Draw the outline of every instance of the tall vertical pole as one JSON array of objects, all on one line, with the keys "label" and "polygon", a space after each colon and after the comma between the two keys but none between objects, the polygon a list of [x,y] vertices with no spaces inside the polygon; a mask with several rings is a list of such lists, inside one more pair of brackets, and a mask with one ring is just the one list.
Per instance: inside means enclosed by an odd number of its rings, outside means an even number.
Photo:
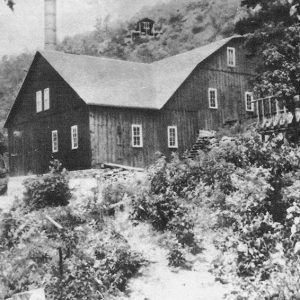
[{"label": "tall vertical pole", "polygon": [[56,0],[44,0],[44,8],[45,34],[44,39],[45,43],[44,44],[45,50],[55,50],[57,42],[57,38],[56,17]]},{"label": "tall vertical pole", "polygon": [[258,120],[258,124],[260,122],[259,109],[259,102],[257,99],[256,104],[257,114]]}]

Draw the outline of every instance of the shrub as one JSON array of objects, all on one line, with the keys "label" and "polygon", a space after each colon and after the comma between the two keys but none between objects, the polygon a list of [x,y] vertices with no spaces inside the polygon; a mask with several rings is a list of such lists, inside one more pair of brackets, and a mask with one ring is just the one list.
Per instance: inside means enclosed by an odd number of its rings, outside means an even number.
[{"label": "shrub", "polygon": [[194,222],[193,218],[190,214],[191,212],[188,208],[183,206],[184,205],[179,205],[175,211],[174,213],[174,217],[168,222],[167,227],[170,231],[174,233],[177,240],[181,245],[191,247],[194,249],[196,248],[196,244],[194,230],[193,232],[194,226]]},{"label": "shrub", "polygon": [[[108,299],[109,295],[125,289],[129,280],[145,262],[141,255],[131,250],[127,241],[114,231],[110,226],[100,228],[96,226],[93,218],[83,210],[71,207],[49,207],[29,212],[19,209],[10,212],[6,220],[0,214],[0,228],[7,228],[0,232],[1,249],[0,256],[1,260],[0,269],[0,286],[4,297],[9,297],[13,294],[37,287],[43,282],[47,299]],[[58,248],[62,249],[63,257],[63,273],[61,276],[58,261]],[[48,214],[65,229],[59,230],[43,216]]]},{"label": "shrub", "polygon": [[40,209],[48,206],[52,207],[57,206],[65,206],[70,202],[68,201],[71,197],[71,194],[68,183],[67,175],[65,170],[61,170],[61,164],[55,159],[51,164],[50,168],[50,172],[44,175],[29,178],[25,179],[23,183],[25,188],[24,197],[24,201],[30,211],[31,210]]},{"label": "shrub", "polygon": [[[126,191],[126,189],[124,185],[118,181],[114,181],[104,186],[102,193],[102,201],[101,206],[103,210],[104,214],[111,216],[115,214],[115,210],[116,204],[120,203],[122,201]],[[121,205],[121,210],[123,206]]]},{"label": "shrub", "polygon": [[175,216],[176,212],[179,208],[179,204],[175,193],[169,190],[164,194],[155,195],[157,194],[148,195],[145,191],[138,195],[133,197],[132,201],[132,205],[133,209],[131,214],[131,218],[135,220],[142,221],[149,221],[153,226],[157,230],[162,231],[166,230],[169,223]]},{"label": "shrub", "polygon": [[182,267],[186,266],[186,261],[183,249],[181,245],[179,244],[174,244],[172,248],[169,252],[167,257],[168,261],[168,265],[174,267]]}]

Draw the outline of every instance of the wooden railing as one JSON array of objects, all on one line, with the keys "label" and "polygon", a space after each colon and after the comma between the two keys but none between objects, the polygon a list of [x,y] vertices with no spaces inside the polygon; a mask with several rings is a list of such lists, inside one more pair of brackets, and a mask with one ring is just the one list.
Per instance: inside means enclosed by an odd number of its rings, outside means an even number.
[{"label": "wooden railing", "polygon": [[267,97],[261,98],[253,100],[256,110],[257,118],[257,128],[263,130],[271,130],[277,128],[283,128],[287,126],[292,123],[293,118],[293,114],[290,112],[288,110],[283,103],[274,96]]}]

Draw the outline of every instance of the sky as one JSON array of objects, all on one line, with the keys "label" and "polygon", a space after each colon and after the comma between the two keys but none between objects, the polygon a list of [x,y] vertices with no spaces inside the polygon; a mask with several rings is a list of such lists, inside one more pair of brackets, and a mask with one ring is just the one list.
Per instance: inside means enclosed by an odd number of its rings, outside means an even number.
[{"label": "sky", "polygon": [[[16,4],[13,12],[6,6],[3,0],[0,0],[0,58],[4,55],[12,55],[27,51],[32,51],[43,48],[44,38],[44,0],[15,0]],[[125,19],[131,16],[145,6],[150,6],[158,2],[166,2],[169,0],[57,0],[57,30],[58,40],[61,41],[64,37],[93,30],[97,18],[104,18],[109,14],[113,20],[121,19]]]}]

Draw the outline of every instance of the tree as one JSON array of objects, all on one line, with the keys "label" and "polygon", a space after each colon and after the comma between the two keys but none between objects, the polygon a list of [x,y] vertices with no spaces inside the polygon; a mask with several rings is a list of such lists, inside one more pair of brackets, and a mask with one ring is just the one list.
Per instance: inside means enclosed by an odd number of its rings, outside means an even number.
[{"label": "tree", "polygon": [[3,129],[4,122],[18,91],[23,80],[25,76],[33,57],[31,53],[24,53],[17,56],[3,56],[0,62],[0,134]]},{"label": "tree", "polygon": [[249,34],[246,43],[251,55],[259,54],[257,73],[258,74],[254,82],[255,90],[261,97],[273,95],[283,102],[293,114],[295,109],[294,96],[300,94],[300,29],[299,25],[300,15],[300,11],[299,0],[243,0],[241,4],[248,9],[248,17],[241,20],[236,24],[236,31],[240,34]]},{"label": "tree", "polygon": [[12,11],[14,8],[15,2],[12,0],[4,0],[4,1],[8,6]]}]

